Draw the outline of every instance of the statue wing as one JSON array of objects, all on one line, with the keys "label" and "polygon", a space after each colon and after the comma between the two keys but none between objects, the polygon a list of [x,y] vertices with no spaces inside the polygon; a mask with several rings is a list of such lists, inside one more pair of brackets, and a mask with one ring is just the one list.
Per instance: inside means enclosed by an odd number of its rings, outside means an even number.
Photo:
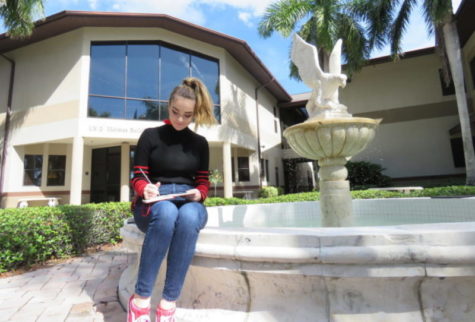
[{"label": "statue wing", "polygon": [[319,62],[317,48],[303,40],[298,34],[294,34],[294,38],[293,43],[291,54],[291,58],[294,64],[297,66],[299,74],[303,82],[308,86],[313,89],[316,80],[322,78],[322,71],[320,67]]},{"label": "statue wing", "polygon": [[329,73],[332,74],[341,74],[341,55],[342,43],[342,39],[338,39],[330,55],[329,62]]}]

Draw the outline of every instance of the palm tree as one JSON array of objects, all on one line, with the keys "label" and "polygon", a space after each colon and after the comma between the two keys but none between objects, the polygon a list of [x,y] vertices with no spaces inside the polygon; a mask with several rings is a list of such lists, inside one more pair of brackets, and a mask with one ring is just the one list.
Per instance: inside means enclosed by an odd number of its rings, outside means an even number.
[{"label": "palm tree", "polygon": [[[260,35],[266,38],[270,36],[276,31],[286,38],[298,28],[297,32],[304,40],[317,46],[321,55],[320,59],[323,70],[328,71],[329,56],[334,45],[340,37],[343,41],[342,53],[346,62],[346,72],[349,74],[360,69],[368,58],[371,50],[365,36],[365,29],[358,20],[355,11],[351,11],[350,1],[328,0],[281,0],[268,7],[258,26],[258,31]],[[299,79],[296,67],[291,64],[290,76]]]},{"label": "palm tree", "polygon": [[0,17],[3,21],[4,25],[8,31],[9,36],[15,38],[21,38],[29,36],[31,34],[34,27],[34,20],[39,15],[43,15],[43,0],[0,0]]},{"label": "palm tree", "polygon": [[363,18],[368,22],[369,40],[379,47],[389,41],[391,46],[391,53],[395,59],[401,52],[401,40],[408,24],[410,15],[414,7],[418,4],[422,4],[426,25],[430,34],[435,33],[436,43],[436,49],[440,52],[446,81],[450,80],[450,73],[454,84],[463,144],[466,169],[466,185],[475,185],[475,156],[470,125],[470,119],[467,102],[460,44],[454,17],[451,0],[419,0],[382,0],[378,1],[368,0],[357,0],[352,3],[355,14]]}]

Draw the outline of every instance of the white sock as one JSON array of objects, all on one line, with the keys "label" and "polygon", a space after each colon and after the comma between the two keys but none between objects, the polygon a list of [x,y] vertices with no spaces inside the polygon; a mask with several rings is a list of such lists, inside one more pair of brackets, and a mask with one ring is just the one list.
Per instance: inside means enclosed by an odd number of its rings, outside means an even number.
[{"label": "white sock", "polygon": [[137,307],[142,308],[146,308],[150,307],[150,298],[143,299],[143,298],[134,297],[133,302]]}]

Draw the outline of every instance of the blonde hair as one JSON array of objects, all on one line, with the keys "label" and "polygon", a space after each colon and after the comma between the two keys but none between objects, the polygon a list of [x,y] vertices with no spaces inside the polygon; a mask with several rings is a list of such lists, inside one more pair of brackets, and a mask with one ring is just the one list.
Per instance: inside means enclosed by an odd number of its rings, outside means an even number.
[{"label": "blonde hair", "polygon": [[180,85],[176,86],[170,95],[169,103],[177,96],[193,100],[195,101],[194,117],[194,121],[197,127],[203,125],[212,125],[217,123],[217,122],[214,116],[213,109],[214,106],[210,95],[206,86],[198,78],[189,77],[184,79]]}]

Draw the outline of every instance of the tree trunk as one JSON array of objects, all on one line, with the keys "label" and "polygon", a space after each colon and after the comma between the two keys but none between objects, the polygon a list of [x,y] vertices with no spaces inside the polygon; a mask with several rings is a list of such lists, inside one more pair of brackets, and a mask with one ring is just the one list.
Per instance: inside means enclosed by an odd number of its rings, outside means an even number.
[{"label": "tree trunk", "polygon": [[443,24],[443,33],[452,76],[454,84],[462,138],[466,170],[466,185],[475,185],[475,156],[472,138],[467,100],[465,89],[464,75],[463,71],[461,50],[458,35],[454,21],[452,20]]}]

